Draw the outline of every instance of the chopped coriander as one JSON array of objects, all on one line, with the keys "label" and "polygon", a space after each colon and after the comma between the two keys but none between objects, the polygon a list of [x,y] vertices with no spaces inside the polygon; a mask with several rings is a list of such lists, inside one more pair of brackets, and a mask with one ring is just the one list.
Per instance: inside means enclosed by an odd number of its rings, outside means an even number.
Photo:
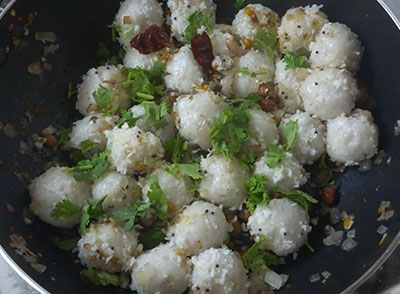
[{"label": "chopped coriander", "polygon": [[263,270],[267,270],[271,266],[277,266],[284,263],[283,261],[271,252],[266,251],[261,249],[261,245],[265,240],[265,235],[258,235],[259,240],[250,247],[243,256],[242,259],[244,264],[247,269],[256,270],[260,269]]},{"label": "chopped coriander", "polygon": [[269,57],[273,60],[275,59],[274,54],[274,49],[276,41],[277,36],[277,32],[273,29],[268,29],[270,30],[259,30],[256,34],[254,40],[255,44],[259,46],[267,49]]},{"label": "chopped coriander", "polygon": [[252,93],[245,97],[233,98],[231,98],[224,101],[226,101],[228,105],[233,105],[241,108],[244,109],[252,108],[253,107],[262,99],[259,95],[255,93]]},{"label": "chopped coriander", "polygon": [[298,56],[294,54],[294,53],[290,51],[286,51],[285,54],[284,59],[283,59],[286,64],[285,70],[292,68],[310,68],[311,64],[311,63],[307,58],[306,56]]},{"label": "chopped coriander", "polygon": [[113,23],[114,24],[109,25],[109,28],[111,28],[112,36],[112,40],[115,41],[117,40],[117,34],[124,38],[126,40],[133,31],[133,27],[122,28],[122,27]]},{"label": "chopped coriander", "polygon": [[78,91],[77,90],[73,90],[73,87],[71,82],[69,82],[68,87],[67,96],[67,100],[69,100],[76,94],[77,94]]},{"label": "chopped coriander", "polygon": [[117,126],[120,127],[124,124],[126,123],[131,127],[135,126],[136,122],[141,118],[139,117],[133,117],[133,115],[132,111],[124,109],[122,110],[121,111],[121,118]]},{"label": "chopped coriander", "polygon": [[107,196],[102,197],[104,198],[94,199],[90,199],[88,200],[86,205],[82,208],[82,212],[81,221],[79,227],[79,231],[82,235],[84,233],[89,225],[91,220],[93,219],[97,221],[99,221],[103,219],[107,216],[107,213],[103,210],[103,206],[102,206],[104,201]]},{"label": "chopped coriander", "polygon": [[255,78],[259,75],[268,74],[268,72],[251,72],[247,67],[239,68],[234,67],[233,70],[238,73],[243,73],[241,74],[249,75],[254,78]]},{"label": "chopped coriander", "polygon": [[214,16],[214,13],[208,13],[204,15],[202,11],[198,10],[191,14],[188,19],[189,23],[189,24],[185,30],[184,35],[184,42],[186,43],[190,43],[190,42],[197,33],[198,29],[202,27],[202,26],[206,27],[208,34],[212,34],[212,29],[209,23],[210,19]]},{"label": "chopped coriander", "polygon": [[72,129],[72,125],[70,127],[66,128],[65,128],[61,126],[58,127],[58,146],[60,147],[65,145],[65,144],[69,139],[69,134],[71,133]]},{"label": "chopped coriander", "polygon": [[235,0],[234,7],[237,9],[241,9],[244,5],[246,1],[247,0]]},{"label": "chopped coriander", "polygon": [[170,139],[164,146],[164,147],[166,154],[166,158],[173,163],[188,163],[199,162],[199,160],[192,154],[188,148],[188,143],[182,139],[180,135],[178,133],[175,138]]},{"label": "chopped coriander", "polygon": [[308,194],[300,190],[295,189],[289,190],[276,187],[269,187],[267,184],[268,180],[266,176],[262,174],[256,174],[249,178],[249,179],[246,183],[246,188],[248,192],[249,196],[246,201],[246,205],[250,213],[253,213],[257,205],[261,204],[264,205],[268,205],[269,201],[272,194],[278,193],[282,196],[288,198],[297,203],[301,206],[308,212],[310,207],[309,203],[316,204],[318,201]]},{"label": "chopped coriander", "polygon": [[166,115],[172,111],[172,107],[169,101],[167,100],[163,100],[160,104],[156,104],[156,103],[151,101],[147,101],[143,102],[143,106],[144,106],[146,112],[145,115],[145,124],[150,127],[155,127],[153,128],[159,129],[167,125],[168,123],[162,118]]},{"label": "chopped coriander", "polygon": [[100,85],[100,87],[94,92],[93,93],[93,97],[96,102],[96,104],[100,107],[102,112],[106,115],[111,115],[115,110],[116,109],[112,109],[111,103],[113,95],[113,93],[112,89],[104,87],[105,86]]},{"label": "chopped coriander", "polygon": [[285,159],[286,155],[285,156],[285,151],[281,146],[274,144],[272,144],[269,148],[266,155],[266,162],[269,168],[275,168],[281,161]]},{"label": "chopped coriander", "polygon": [[246,167],[251,171],[255,170],[254,169],[254,164],[256,161],[256,155],[253,151],[249,151],[249,152],[239,154],[239,161],[242,166]]},{"label": "chopped coriander", "polygon": [[196,163],[188,164],[173,163],[172,165],[164,169],[166,171],[176,177],[180,174],[184,176],[188,176],[192,178],[194,180],[198,180],[202,179],[202,175],[200,169],[200,164]]},{"label": "chopped coriander", "polygon": [[122,73],[126,76],[126,80],[123,82],[123,86],[130,88],[131,96],[134,101],[139,102],[155,100],[156,96],[162,96],[165,88],[163,77],[165,69],[165,65],[157,61],[151,71],[138,68],[125,68]]},{"label": "chopped coriander", "polygon": [[50,237],[50,241],[56,245],[59,248],[65,251],[71,251],[75,248],[77,247],[77,243],[79,240],[79,238],[75,238],[63,239],[59,236],[55,236],[51,238]]},{"label": "chopped coriander", "polygon": [[297,121],[290,120],[290,121],[285,124],[282,130],[283,136],[284,136],[286,140],[285,147],[286,150],[290,150],[296,138],[299,126]]},{"label": "chopped coriander", "polygon": [[109,169],[110,165],[108,162],[108,156],[110,152],[107,148],[106,150],[100,153],[93,155],[91,159],[82,160],[78,162],[76,166],[71,168],[67,168],[63,171],[70,173],[75,173],[74,177],[76,181],[86,181],[99,178],[103,174]]},{"label": "chopped coriander", "polygon": [[99,286],[109,286],[107,285],[119,286],[120,284],[120,279],[119,275],[115,274],[112,274],[103,270],[95,269],[86,269],[81,271],[81,274],[85,277],[92,283]]},{"label": "chopped coriander", "polygon": [[227,107],[219,116],[218,118],[214,119],[214,124],[209,130],[211,142],[213,148],[213,152],[217,153],[221,153],[227,158],[229,158],[230,154],[238,154],[242,149],[246,140],[251,134],[249,130],[250,115],[247,111],[241,108]]},{"label": "chopped coriander", "polygon": [[147,230],[141,232],[139,236],[140,243],[146,248],[144,249],[151,249],[157,246],[164,241],[165,237],[165,232],[164,234],[163,229],[166,225],[167,224],[164,222],[158,222],[154,224]]},{"label": "chopped coriander", "polygon": [[246,201],[246,206],[250,213],[253,213],[257,205],[261,204],[268,205],[270,198],[270,191],[267,186],[268,179],[265,175],[261,174],[257,174],[250,177],[246,182],[246,188],[249,195]]},{"label": "chopped coriander", "polygon": [[106,64],[107,59],[111,56],[111,54],[110,50],[109,50],[104,42],[100,42],[97,51],[97,56],[98,56],[100,60],[100,64]]},{"label": "chopped coriander", "polygon": [[81,211],[82,207],[74,204],[69,200],[65,199],[64,200],[56,204],[55,208],[53,209],[50,216],[56,220],[63,220],[69,222],[74,222],[78,217],[81,213]]},{"label": "chopped coriander", "polygon": [[132,230],[135,224],[135,218],[137,217],[141,217],[145,216],[146,212],[150,208],[151,204],[150,202],[136,201],[133,205],[127,206],[123,206],[116,209],[111,212],[111,215],[115,221],[122,223],[124,223],[124,228],[127,232],[128,231]]},{"label": "chopped coriander", "polygon": [[187,189],[186,191],[190,193],[193,192],[199,191],[200,187],[200,185],[193,185],[193,186]]},{"label": "chopped coriander", "polygon": [[80,146],[83,153],[86,153],[87,152],[96,146],[97,144],[93,142],[88,139],[86,140],[85,140],[81,142],[80,142],[79,146]]},{"label": "chopped coriander", "polygon": [[310,252],[315,253],[315,251],[313,247],[311,245],[308,240],[305,242],[305,244],[307,248]]},{"label": "chopped coriander", "polygon": [[168,211],[168,202],[159,184],[158,180],[155,176],[151,176],[146,179],[146,184],[149,185],[149,192],[147,193],[147,197],[148,197],[151,203],[151,207],[156,210],[156,215],[163,221],[167,221]]},{"label": "chopped coriander", "polygon": [[320,159],[319,166],[318,164],[319,172],[317,179],[319,183],[318,182],[318,187],[322,187],[335,185],[335,181],[332,170],[329,168],[326,162],[327,156],[326,154],[323,154]]}]

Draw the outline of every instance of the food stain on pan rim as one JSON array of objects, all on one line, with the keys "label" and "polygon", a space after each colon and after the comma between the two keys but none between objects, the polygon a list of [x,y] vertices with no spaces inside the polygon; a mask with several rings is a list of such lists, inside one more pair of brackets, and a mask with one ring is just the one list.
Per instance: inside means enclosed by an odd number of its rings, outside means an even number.
[{"label": "food stain on pan rim", "polygon": [[[352,284],[348,288],[341,292],[341,294],[347,294],[351,293],[357,289],[375,273],[383,264],[390,256],[400,243],[400,233],[399,231],[389,246],[373,265],[360,277]],[[15,262],[0,244],[0,258],[3,258],[7,263],[13,270],[21,278],[30,286],[35,290],[42,294],[50,294],[50,293],[29,276],[25,271],[21,269],[19,265]],[[400,31],[400,20],[396,14],[392,10],[385,2],[385,0],[376,0],[382,7],[392,20],[395,24]],[[3,0],[0,4],[0,21],[16,1],[17,0]]]}]

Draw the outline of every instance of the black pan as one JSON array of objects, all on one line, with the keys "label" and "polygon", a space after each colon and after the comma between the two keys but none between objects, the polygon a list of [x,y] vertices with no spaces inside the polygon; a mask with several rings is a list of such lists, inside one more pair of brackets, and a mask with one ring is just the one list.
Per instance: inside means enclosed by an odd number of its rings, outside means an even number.
[{"label": "black pan", "polygon": [[[1,199],[0,212],[0,243],[5,252],[25,274],[26,279],[44,292],[59,293],[126,293],[130,292],[113,288],[96,287],[81,280],[80,275],[81,266],[75,262],[77,258],[75,254],[63,252],[48,241],[49,234],[54,234],[55,230],[36,219],[33,225],[28,225],[22,220],[23,209],[29,206],[29,196],[26,190],[27,181],[21,181],[16,175],[26,171],[31,178],[40,174],[44,165],[49,159],[31,158],[17,154],[20,140],[46,127],[49,123],[67,125],[78,116],[73,106],[74,102],[66,99],[68,82],[78,83],[80,78],[89,68],[97,66],[99,62],[96,52],[100,41],[105,41],[110,46],[110,33],[107,25],[111,23],[119,5],[119,1],[41,0],[20,0],[13,6],[18,16],[25,16],[32,12],[37,14],[26,38],[29,47],[13,50],[11,44],[13,36],[22,37],[23,29],[17,26],[9,33],[7,27],[16,19],[8,13],[0,23],[0,121],[13,123],[19,129],[20,135],[12,139],[0,135],[0,159],[4,160],[4,165],[0,166]],[[377,234],[377,208],[382,200],[389,200],[397,213],[400,207],[399,186],[400,154],[400,139],[394,136],[393,128],[400,115],[400,74],[398,70],[400,65],[400,35],[396,26],[378,2],[373,0],[268,0],[248,2],[262,2],[282,15],[289,7],[314,3],[324,4],[323,11],[327,13],[330,20],[345,23],[358,34],[365,48],[365,54],[358,78],[369,88],[372,97],[368,106],[373,112],[380,131],[380,148],[393,159],[390,166],[384,161],[367,173],[361,173],[355,168],[348,168],[338,179],[340,198],[337,207],[355,214],[358,246],[348,253],[337,247],[326,247],[322,245],[323,227],[327,220],[321,222],[310,235],[310,242],[317,252],[312,253],[303,248],[294,263],[288,258],[286,265],[277,270],[290,275],[289,287],[282,289],[279,293],[348,293],[359,285],[356,281],[370,269],[378,267],[377,260],[385,258],[393,246],[400,228],[398,215],[383,223],[389,228],[387,237],[382,246],[377,246],[381,236]],[[43,45],[34,39],[34,32],[55,32],[60,49],[49,60],[53,67],[52,72],[46,72],[42,83],[37,76],[27,73],[27,67],[32,60],[39,59],[42,55]],[[29,249],[39,254],[38,262],[47,266],[47,270],[40,274],[10,247],[10,234],[21,235],[27,242]],[[218,17],[221,21],[231,21],[236,11],[231,0],[216,1],[219,6]],[[309,283],[309,275],[324,271],[332,272],[331,276],[326,283]],[[40,111],[27,126],[24,114],[27,108],[36,104]],[[4,63],[2,55],[6,46],[11,48]],[[10,212],[6,204],[12,205],[14,212]]]}]

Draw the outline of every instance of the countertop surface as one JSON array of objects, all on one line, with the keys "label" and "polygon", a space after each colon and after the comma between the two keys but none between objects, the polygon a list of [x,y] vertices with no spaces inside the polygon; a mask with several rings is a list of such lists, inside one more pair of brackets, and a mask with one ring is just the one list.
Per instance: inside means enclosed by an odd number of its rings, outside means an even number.
[{"label": "countertop surface", "polygon": [[[369,279],[366,284],[361,287],[356,293],[363,294],[400,294],[399,276],[400,262],[400,247],[399,245],[392,255],[378,271],[378,272]],[[15,273],[11,267],[7,264],[5,260],[0,257],[0,294],[38,294],[38,292],[33,289],[21,278]],[[384,1],[393,12],[400,18],[400,0],[386,0]]]}]

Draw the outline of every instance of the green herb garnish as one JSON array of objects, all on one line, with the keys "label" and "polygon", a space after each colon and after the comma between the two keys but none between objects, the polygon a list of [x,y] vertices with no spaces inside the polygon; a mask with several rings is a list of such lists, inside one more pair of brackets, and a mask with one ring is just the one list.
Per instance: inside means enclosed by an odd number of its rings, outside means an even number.
[{"label": "green herb garnish", "polygon": [[265,235],[258,235],[258,241],[251,246],[243,256],[242,259],[244,264],[247,269],[256,270],[260,269],[261,270],[267,270],[271,266],[277,266],[284,263],[284,262],[271,252],[265,251],[260,248],[262,244],[265,240]]},{"label": "green herb garnish", "polygon": [[152,208],[155,209],[155,213],[162,221],[166,221],[167,220],[168,212],[168,202],[159,184],[158,180],[155,176],[151,176],[146,179],[146,183],[149,187],[149,192],[148,190],[147,197],[149,198],[151,205]]},{"label": "green herb garnish", "polygon": [[133,31],[133,27],[122,28],[122,27],[113,23],[114,24],[109,25],[110,30],[111,28],[112,36],[112,40],[115,41],[117,40],[117,35],[119,35],[123,37],[126,40]]},{"label": "green herb garnish", "polygon": [[157,246],[164,241],[165,237],[165,235],[163,231],[163,229],[166,225],[166,223],[162,222],[158,222],[154,224],[147,230],[141,232],[139,236],[140,243],[147,249],[151,249]]},{"label": "green herb garnish", "polygon": [[255,78],[259,75],[269,74],[267,73],[269,72],[251,72],[247,67],[239,68],[234,67],[233,70],[238,73],[241,73],[246,75],[250,75],[251,77]]},{"label": "green herb garnish", "polygon": [[76,181],[86,181],[96,179],[102,175],[110,168],[110,164],[108,162],[108,156],[110,152],[107,148],[106,150],[100,153],[93,155],[91,159],[83,160],[79,161],[75,167],[67,168],[63,171],[70,173],[75,173],[74,177]]},{"label": "green herb garnish", "polygon": [[119,275],[115,274],[112,274],[103,270],[95,269],[86,269],[81,271],[81,274],[85,277],[92,283],[99,286],[109,286],[107,285],[119,286],[120,284],[120,279]]},{"label": "green herb garnish", "polygon": [[182,139],[180,135],[178,133],[175,138],[170,139],[164,146],[165,151],[166,155],[166,158],[173,163],[188,163],[199,162],[199,158],[196,157],[188,148],[188,143]]},{"label": "green herb garnish", "polygon": [[214,16],[214,13],[208,13],[204,15],[202,11],[198,10],[191,14],[188,19],[189,23],[189,24],[184,33],[184,42],[189,44],[192,39],[197,33],[198,29],[205,25],[206,28],[208,33],[210,34],[212,33],[212,29],[209,23],[210,19]]},{"label": "green herb garnish", "polygon": [[233,98],[232,98],[225,100],[228,105],[233,106],[239,107],[243,109],[246,109],[254,107],[262,99],[258,94],[252,93],[245,97]]},{"label": "green herb garnish", "polygon": [[246,1],[247,0],[235,0],[234,7],[237,9],[241,9],[244,5]]},{"label": "green herb garnish", "polygon": [[307,58],[306,56],[298,56],[294,54],[294,53],[290,51],[286,51],[285,54],[284,59],[283,59],[286,64],[285,70],[292,68],[310,68],[311,64],[311,63]]},{"label": "green herb garnish", "polygon": [[296,121],[291,120],[285,124],[282,130],[282,132],[284,136],[286,139],[285,148],[286,150],[290,150],[296,138],[298,129],[299,127],[298,122]]},{"label": "green herb garnish", "polygon": [[164,170],[176,177],[180,176],[178,175],[188,176],[194,180],[198,180],[202,179],[202,175],[200,169],[200,164],[196,163],[188,164],[173,163],[173,164],[166,168]]},{"label": "green herb garnish", "polygon": [[79,146],[80,146],[83,153],[86,153],[87,152],[96,146],[97,146],[97,144],[93,142],[88,139],[87,140],[83,140],[85,141],[80,142]]},{"label": "green herb garnish", "polygon": [[256,33],[254,40],[255,44],[259,46],[267,49],[268,55],[273,61],[275,59],[274,55],[274,51],[277,35],[277,34],[276,30],[272,29],[268,30],[261,30]]},{"label": "green herb garnish", "polygon": [[331,186],[335,185],[335,181],[332,170],[329,167],[326,162],[327,158],[327,154],[323,154],[320,159],[319,165],[318,166],[319,170],[323,172],[322,176],[320,175],[319,174],[319,178],[322,178],[321,183],[317,183],[319,184],[318,187],[322,187]]},{"label": "green herb garnish", "polygon": [[286,156],[284,148],[283,148],[280,146],[275,144],[271,144],[269,148],[266,155],[266,165],[267,163],[268,167],[273,168],[277,167],[280,162],[285,159]]},{"label": "green herb garnish", "polygon": [[94,92],[93,93],[93,97],[96,103],[101,109],[102,113],[107,116],[107,115],[111,115],[115,110],[114,108],[113,110],[111,103],[113,95],[113,93],[112,89],[104,87],[105,86],[100,85],[100,87]]},{"label": "green herb garnish", "polygon": [[141,217],[145,216],[146,212],[150,208],[151,204],[152,203],[140,201],[136,201],[133,205],[120,207],[112,211],[111,214],[112,218],[116,221],[124,224],[124,228],[127,232],[128,231],[132,230],[135,224],[135,218],[137,217]]},{"label": "green herb garnish", "polygon": [[69,100],[75,95],[79,92],[78,91],[73,89],[72,83],[70,82],[69,81],[67,95],[67,100]]},{"label": "green herb garnish", "polygon": [[81,213],[82,207],[74,204],[69,200],[64,199],[64,200],[58,203],[57,204],[51,213],[51,217],[57,220],[63,220],[69,222],[74,222],[78,217]]},{"label": "green herb garnish", "polygon": [[151,101],[147,101],[143,102],[143,106],[144,106],[146,112],[145,115],[145,124],[150,127],[155,127],[153,128],[159,129],[167,125],[168,123],[163,118],[164,116],[168,114],[172,111],[172,107],[168,100],[163,100],[160,104],[156,104],[156,103]]},{"label": "green herb garnish", "polygon": [[55,236],[51,238],[50,237],[50,241],[56,245],[59,248],[65,251],[71,251],[75,248],[77,247],[77,243],[79,240],[79,238],[75,238],[63,239],[59,236]]}]

